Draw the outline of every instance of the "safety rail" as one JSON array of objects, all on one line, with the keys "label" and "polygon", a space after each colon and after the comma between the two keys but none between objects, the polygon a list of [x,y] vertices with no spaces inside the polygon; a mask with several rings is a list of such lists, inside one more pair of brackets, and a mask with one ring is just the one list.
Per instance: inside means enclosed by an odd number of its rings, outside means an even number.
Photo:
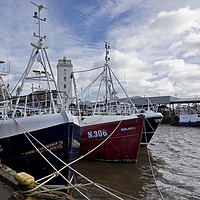
[{"label": "safety rail", "polygon": [[[67,98],[64,92],[38,92],[36,93],[32,93],[28,95],[19,97],[17,96],[13,97],[0,101],[0,120],[11,118],[13,115],[15,118],[24,117],[35,115],[48,114],[58,113],[62,111],[62,110],[66,110],[67,104],[62,104],[59,99],[58,97],[58,93],[63,96],[63,101],[66,100],[67,102]],[[54,108],[50,99],[50,94],[52,93],[54,97],[55,109]],[[20,102],[16,105],[16,103],[18,98],[20,98]]]}]

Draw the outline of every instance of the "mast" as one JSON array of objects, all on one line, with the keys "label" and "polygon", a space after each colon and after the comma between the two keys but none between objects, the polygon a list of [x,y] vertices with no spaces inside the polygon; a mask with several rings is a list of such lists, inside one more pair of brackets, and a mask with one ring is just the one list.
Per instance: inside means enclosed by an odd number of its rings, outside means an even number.
[{"label": "mast", "polygon": [[115,102],[116,104],[116,106],[118,106],[116,94],[118,93],[115,90],[114,85],[112,80],[112,76],[110,66],[108,64],[109,60],[110,62],[110,57],[108,57],[109,53],[110,45],[109,47],[108,42],[105,41],[106,54],[105,58],[106,62],[105,64],[106,70],[106,89],[107,87],[106,91],[107,97],[106,95],[107,102],[107,106],[110,103]]},{"label": "mast", "polygon": [[[31,43],[31,44],[33,48],[27,67],[23,75],[22,76],[20,89],[13,114],[13,118],[14,117],[20,98],[20,96],[23,90],[24,86],[25,80],[29,79],[30,80],[36,80],[43,81],[47,82],[47,88],[49,92],[50,96],[50,101],[53,107],[55,114],[56,112],[55,101],[54,101],[51,87],[50,83],[52,81],[57,92],[58,90],[56,83],[51,66],[49,60],[46,50],[49,47],[43,44],[43,39],[46,39],[46,36],[41,36],[41,22],[46,22],[46,18],[41,18],[41,14],[40,14],[42,9],[48,9],[42,5],[38,5],[32,2],[31,3],[37,7],[38,11],[34,13],[33,17],[36,21],[37,20],[38,29],[38,33],[37,35],[34,31],[33,36],[39,39],[36,43]],[[29,76],[29,74],[31,70],[36,59],[37,57],[37,62],[41,64],[44,73],[43,73],[39,76],[38,77],[36,73],[35,76]],[[64,103],[61,99],[60,93],[58,93],[59,104],[60,102],[63,109]]]},{"label": "mast", "polygon": [[106,97],[105,101],[106,107],[106,111],[108,111],[108,62],[110,61],[110,57],[108,57],[109,51],[108,49],[110,49],[110,46],[109,46],[107,41],[103,41],[105,42],[105,46],[106,52],[105,61],[106,61],[104,65],[106,75],[105,76],[105,81],[106,87],[105,85],[106,92],[106,96],[105,99]]},{"label": "mast", "polygon": [[94,109],[94,113],[93,113],[94,115],[97,107],[98,102],[98,98],[101,88],[102,81],[104,81],[105,85],[105,104],[106,112],[108,112],[109,108],[109,103],[114,102],[116,103],[116,106],[118,106],[116,95],[116,90],[115,92],[114,86],[112,80],[111,70],[108,63],[110,60],[109,53],[110,45],[107,44],[110,44],[106,41],[104,41],[105,43],[105,48],[106,52],[105,57],[105,62],[103,71],[102,76],[99,87],[96,101]]},{"label": "mast", "polygon": [[[11,98],[10,94],[8,90],[8,86],[7,88],[3,80],[2,76],[6,76],[8,73],[9,72],[5,72],[3,68],[3,71],[0,71],[0,85],[1,93],[4,101],[5,100],[9,98]],[[0,61],[0,64],[6,63],[4,61]]]},{"label": "mast", "polygon": [[[116,97],[117,92],[115,90],[114,85],[112,79],[112,74],[117,81],[122,90],[129,100],[129,101],[135,110],[135,106],[125,90],[121,84],[112,70],[108,64],[108,61],[110,61],[110,58],[108,57],[110,46],[109,47],[108,42],[105,41],[106,54],[105,59],[106,61],[105,65],[106,71],[106,107],[108,111],[108,103],[110,103],[115,102],[115,103],[118,109],[119,103],[117,101],[117,95]],[[109,95],[109,102],[108,99],[108,93]]]},{"label": "mast", "polygon": [[[10,101],[11,97],[8,89],[9,85],[6,88],[6,86],[2,77],[2,76],[6,76],[8,73],[9,72],[5,72],[3,68],[3,71],[0,71],[0,96],[3,96],[0,99],[2,105],[3,103],[4,110],[5,108],[3,115],[4,113],[4,119],[6,119],[8,117],[7,114],[9,106],[10,106],[11,109],[12,105],[12,101]],[[4,61],[0,61],[0,64],[6,63]]]}]

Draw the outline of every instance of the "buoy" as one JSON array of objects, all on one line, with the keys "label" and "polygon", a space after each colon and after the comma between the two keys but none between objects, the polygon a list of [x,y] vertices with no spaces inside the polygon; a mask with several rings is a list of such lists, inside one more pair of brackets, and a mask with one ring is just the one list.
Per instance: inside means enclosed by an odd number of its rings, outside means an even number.
[{"label": "buoy", "polygon": [[34,177],[24,172],[19,172],[21,173],[17,173],[15,176],[16,181],[20,184],[25,186],[29,186],[30,185],[35,181]]}]

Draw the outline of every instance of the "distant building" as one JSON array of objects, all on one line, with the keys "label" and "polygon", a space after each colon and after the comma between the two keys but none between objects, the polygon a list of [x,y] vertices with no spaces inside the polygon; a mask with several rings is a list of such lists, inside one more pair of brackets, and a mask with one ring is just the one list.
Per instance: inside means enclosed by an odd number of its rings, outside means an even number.
[{"label": "distant building", "polygon": [[71,62],[71,60],[67,60],[66,57],[63,57],[63,59],[58,60],[57,69],[57,83],[58,89],[66,94],[68,98],[72,98],[72,79],[70,77],[73,70],[73,66]]}]

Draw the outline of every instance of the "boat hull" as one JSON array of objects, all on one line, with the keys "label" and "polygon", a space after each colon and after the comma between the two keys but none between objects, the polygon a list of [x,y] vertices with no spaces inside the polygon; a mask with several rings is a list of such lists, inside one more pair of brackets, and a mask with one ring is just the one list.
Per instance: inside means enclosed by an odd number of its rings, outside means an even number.
[{"label": "boat hull", "polygon": [[141,143],[142,147],[143,146],[149,145],[148,144],[153,136],[157,128],[161,122],[163,117],[162,116],[160,117],[149,117],[147,118],[146,116],[145,121],[143,131]]},{"label": "boat hull", "polygon": [[[25,134],[21,133],[9,137],[5,137],[0,139],[0,156],[2,164],[4,164],[18,172],[22,172],[23,171],[28,173],[35,177],[36,180],[48,175],[55,171],[52,166],[50,166],[44,158],[40,155],[27,138],[26,135],[28,136],[37,148],[41,151],[44,156],[57,170],[61,169],[65,165],[53,156],[43,147],[36,142],[29,134]],[[81,128],[77,125],[72,122],[63,122],[53,126],[37,129],[33,131],[29,131],[30,134],[44,145],[67,164],[74,160],[78,158],[80,150],[80,144]],[[63,185],[68,183],[59,175],[47,184],[54,184]],[[68,179],[72,177],[73,172],[67,168],[61,172],[63,176]],[[71,166],[74,167],[74,165]]]},{"label": "boat hull", "polygon": [[128,119],[124,119],[121,121],[116,121],[85,126],[82,127],[81,146],[81,154],[83,155],[87,153],[99,145],[103,141],[111,134],[113,135],[110,138],[98,148],[86,157],[88,159],[92,159],[106,161],[114,161],[129,162],[136,161],[138,157],[140,146],[143,127],[144,121],[144,116],[141,115],[136,118]]},{"label": "boat hull", "polygon": [[170,125],[178,126],[182,126],[195,127],[200,127],[200,122],[199,121],[197,122],[176,122]]},{"label": "boat hull", "polygon": [[183,115],[177,115],[173,118],[175,119],[171,121],[171,125],[180,126],[196,127],[200,127],[200,117],[199,117],[200,115],[198,114],[185,114]]}]

